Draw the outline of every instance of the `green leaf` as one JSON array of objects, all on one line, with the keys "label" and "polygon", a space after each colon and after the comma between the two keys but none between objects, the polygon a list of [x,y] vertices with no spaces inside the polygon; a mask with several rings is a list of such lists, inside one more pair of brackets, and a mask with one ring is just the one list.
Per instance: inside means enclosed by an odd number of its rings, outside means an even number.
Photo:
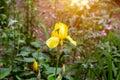
[{"label": "green leaf", "polygon": [[28,79],[25,80],[39,80],[35,77],[32,78]]},{"label": "green leaf", "polygon": [[7,38],[7,34],[5,33],[3,33],[1,37],[3,38]]},{"label": "green leaf", "polygon": [[42,43],[40,42],[31,42],[31,45],[37,48],[42,48],[43,44],[44,45],[43,41]]},{"label": "green leaf", "polygon": [[109,74],[108,80],[112,80],[113,77],[112,72],[113,68],[112,70],[112,58],[109,52],[103,52],[103,53],[105,56],[107,61],[108,71],[108,76]]},{"label": "green leaf", "polygon": [[32,71],[26,71],[22,73],[19,75],[23,77],[24,76],[29,76],[34,75],[34,72]]},{"label": "green leaf", "polygon": [[29,46],[24,46],[20,49],[23,51],[31,52],[36,51],[34,49]]},{"label": "green leaf", "polygon": [[25,44],[25,40],[23,40],[19,39],[18,42],[18,44]]},{"label": "green leaf", "polygon": [[8,17],[6,15],[2,14],[0,14],[0,18],[3,20],[4,20]]},{"label": "green leaf", "polygon": [[11,0],[5,0],[5,2],[8,6],[11,2]]},{"label": "green leaf", "polygon": [[18,76],[16,74],[16,78],[19,80],[23,80]]},{"label": "green leaf", "polygon": [[117,76],[116,80],[120,80],[120,71]]},{"label": "green leaf", "polygon": [[33,62],[34,60],[34,58],[24,58],[23,61],[26,62]]},{"label": "green leaf", "polygon": [[34,61],[34,58],[15,58],[15,60],[22,62],[26,62],[30,63]]},{"label": "green leaf", "polygon": [[72,77],[70,77],[70,80],[74,80],[74,78]]},{"label": "green leaf", "polygon": [[52,74],[48,76],[47,79],[48,80],[55,80],[54,76],[56,75],[54,74]]},{"label": "green leaf", "polygon": [[[50,67],[46,66],[46,70],[45,73],[48,74],[55,74],[55,72],[56,68],[54,67]],[[57,74],[60,73],[61,68],[58,68],[57,70]]]},{"label": "green leaf", "polygon": [[8,25],[8,26],[12,26],[14,24],[18,22],[19,21],[10,19]]},{"label": "green leaf", "polygon": [[46,37],[47,40],[49,36],[48,37],[48,32],[45,25],[41,23],[40,24],[40,25],[43,29],[45,33]]},{"label": "green leaf", "polygon": [[0,68],[0,79],[2,79],[9,75],[11,71],[11,69],[9,68]]},{"label": "green leaf", "polygon": [[29,55],[29,52],[23,51],[22,51],[18,54],[16,55],[19,56],[23,56],[24,57]]},{"label": "green leaf", "polygon": [[112,67],[115,78],[117,75],[117,70],[114,63],[112,61]]},{"label": "green leaf", "polygon": [[34,52],[33,54],[32,52],[32,56],[37,59],[38,57],[39,59],[40,55],[38,52]]}]

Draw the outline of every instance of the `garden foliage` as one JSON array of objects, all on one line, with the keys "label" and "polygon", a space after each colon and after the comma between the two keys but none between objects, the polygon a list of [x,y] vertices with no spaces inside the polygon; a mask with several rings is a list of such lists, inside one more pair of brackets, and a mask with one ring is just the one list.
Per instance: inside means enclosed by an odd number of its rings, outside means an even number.
[{"label": "garden foliage", "polygon": [[[58,11],[55,13],[59,19],[58,23],[52,25],[56,25],[51,27],[51,34],[53,35],[48,35],[47,26],[43,23],[37,18],[35,0],[23,0],[24,5],[23,8],[24,12],[20,10],[17,6],[17,0],[0,0],[0,79],[5,80],[9,79],[10,80],[120,80],[120,59],[119,61],[120,55],[120,32],[118,28],[118,24],[120,24],[113,20],[113,13],[119,9],[114,10],[110,8],[114,6],[114,1],[110,0],[78,0],[78,2],[72,2],[72,0],[67,0],[69,1],[63,0],[64,1],[58,0],[58,2],[53,2],[56,6],[56,3],[60,2],[64,5],[62,10]],[[38,26],[42,28],[46,37],[46,41],[37,41],[34,32],[34,26]],[[57,45],[53,46],[54,42],[57,37]],[[69,35],[73,38],[66,39]],[[53,41],[49,39],[54,38]],[[50,0],[51,2],[55,0]],[[81,1],[86,1],[84,3]],[[50,48],[52,44],[52,49]],[[68,40],[70,39],[70,43]]]}]

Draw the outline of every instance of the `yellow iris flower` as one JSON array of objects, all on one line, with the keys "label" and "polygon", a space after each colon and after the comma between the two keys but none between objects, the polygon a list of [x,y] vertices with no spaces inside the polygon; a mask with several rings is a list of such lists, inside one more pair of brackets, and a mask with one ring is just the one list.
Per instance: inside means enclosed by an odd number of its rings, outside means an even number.
[{"label": "yellow iris flower", "polygon": [[63,39],[67,39],[73,44],[76,46],[76,42],[68,35],[68,26],[60,22],[58,23],[56,23],[53,31],[52,32],[51,36],[46,42],[47,46],[50,48],[54,48],[60,44],[61,45],[63,45]]},{"label": "yellow iris flower", "polygon": [[38,72],[38,64],[36,60],[34,60],[33,67],[33,71]]}]

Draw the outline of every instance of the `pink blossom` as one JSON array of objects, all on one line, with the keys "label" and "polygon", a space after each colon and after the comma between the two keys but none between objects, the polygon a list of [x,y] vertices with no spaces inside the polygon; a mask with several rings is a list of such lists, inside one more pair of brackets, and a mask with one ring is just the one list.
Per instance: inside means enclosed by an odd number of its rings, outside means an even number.
[{"label": "pink blossom", "polygon": [[112,26],[111,25],[107,25],[105,26],[107,30],[111,30],[112,28]]},{"label": "pink blossom", "polygon": [[90,3],[93,4],[94,4],[94,0],[90,0]]},{"label": "pink blossom", "polygon": [[106,36],[107,34],[105,30],[102,30],[101,33],[102,36]]},{"label": "pink blossom", "polygon": [[92,17],[95,17],[95,13],[92,13]]},{"label": "pink blossom", "polygon": [[77,19],[77,15],[73,15],[73,20],[75,21]]}]

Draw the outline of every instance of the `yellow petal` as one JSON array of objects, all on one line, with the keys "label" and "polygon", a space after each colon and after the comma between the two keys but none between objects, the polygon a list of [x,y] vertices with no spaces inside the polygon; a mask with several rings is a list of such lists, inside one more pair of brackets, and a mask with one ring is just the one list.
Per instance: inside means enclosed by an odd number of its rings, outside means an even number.
[{"label": "yellow petal", "polygon": [[63,39],[67,37],[68,30],[68,26],[63,23],[59,22],[60,23],[56,23],[54,29],[52,33],[52,36],[58,37]]},{"label": "yellow petal", "polygon": [[54,29],[56,30],[60,28],[60,22],[59,22],[55,24]]},{"label": "yellow petal", "polygon": [[47,46],[50,48],[55,48],[59,43],[59,38],[57,37],[50,37],[46,42]]},{"label": "yellow petal", "polygon": [[38,72],[38,65],[35,59],[33,65],[33,70],[36,72]]},{"label": "yellow petal", "polygon": [[59,32],[55,30],[52,31],[52,36],[57,37],[59,37]]},{"label": "yellow petal", "polygon": [[68,26],[62,23],[59,23],[60,25],[59,37],[62,38],[66,38],[68,33]]},{"label": "yellow petal", "polygon": [[65,37],[73,44],[76,46],[77,45],[76,42],[77,41],[75,41],[69,36]]}]

